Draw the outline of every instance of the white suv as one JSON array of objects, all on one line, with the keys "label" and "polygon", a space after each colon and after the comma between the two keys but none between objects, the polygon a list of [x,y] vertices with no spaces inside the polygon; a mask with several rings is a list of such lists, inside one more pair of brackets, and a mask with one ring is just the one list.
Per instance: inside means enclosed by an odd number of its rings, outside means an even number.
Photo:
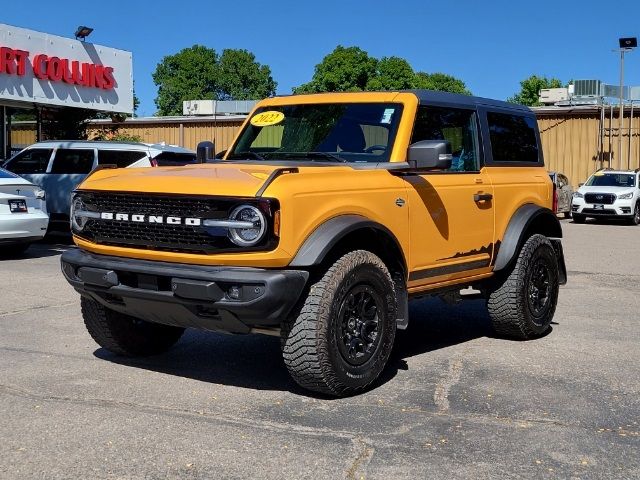
[{"label": "white suv", "polygon": [[602,169],[591,175],[587,181],[574,193],[572,201],[572,214],[574,222],[583,223],[587,217],[601,218],[600,217],[628,219],[632,224],[636,225],[640,224],[640,184],[639,171],[624,171],[608,169]]}]

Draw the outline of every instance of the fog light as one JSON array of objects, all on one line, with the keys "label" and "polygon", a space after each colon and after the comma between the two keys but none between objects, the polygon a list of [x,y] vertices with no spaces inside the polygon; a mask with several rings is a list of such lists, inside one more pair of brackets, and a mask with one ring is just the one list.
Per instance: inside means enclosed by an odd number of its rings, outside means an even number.
[{"label": "fog light", "polygon": [[230,299],[235,300],[239,300],[241,297],[241,291],[240,287],[236,286],[231,286],[233,287],[230,287],[227,293],[227,295]]}]

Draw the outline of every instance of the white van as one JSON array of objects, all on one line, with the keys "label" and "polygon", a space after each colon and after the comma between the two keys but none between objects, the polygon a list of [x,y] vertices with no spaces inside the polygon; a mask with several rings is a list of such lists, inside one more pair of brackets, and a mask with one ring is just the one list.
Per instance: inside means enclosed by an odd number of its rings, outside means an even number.
[{"label": "white van", "polygon": [[95,141],[44,141],[29,146],[5,162],[3,168],[21,176],[45,190],[47,201],[47,206],[52,222],[64,222],[68,224],[71,193],[93,169],[100,165],[112,164],[120,168],[168,166],[178,166],[195,163],[196,159],[195,152],[181,147],[166,145],[129,142]]}]

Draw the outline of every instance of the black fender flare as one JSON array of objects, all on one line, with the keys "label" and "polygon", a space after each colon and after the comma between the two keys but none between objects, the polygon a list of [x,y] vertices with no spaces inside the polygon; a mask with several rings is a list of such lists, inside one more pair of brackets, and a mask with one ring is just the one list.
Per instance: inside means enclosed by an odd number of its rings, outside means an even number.
[{"label": "black fender flare", "polygon": [[296,268],[313,266],[321,264],[327,255],[341,240],[354,231],[362,229],[369,229],[381,233],[394,244],[401,256],[398,260],[403,270],[401,278],[393,278],[396,289],[396,296],[398,307],[396,322],[399,329],[406,329],[408,325],[408,294],[406,288],[407,265],[403,250],[396,236],[386,227],[363,216],[354,214],[347,214],[331,218],[320,225],[308,236],[289,265]]},{"label": "black fender flare", "polygon": [[[348,214],[334,217],[319,225],[307,238],[302,245],[289,265],[292,267],[306,267],[320,264],[335,245],[337,245],[344,237],[350,233],[360,229],[372,229],[384,234],[392,241],[393,241],[400,252],[403,252],[399,242],[393,233],[386,227],[363,216],[354,214]],[[404,256],[400,259],[404,268],[406,269],[406,262]]]},{"label": "black fender flare", "polygon": [[545,226],[545,235],[551,239],[557,239],[562,238],[562,230],[560,222],[555,214],[549,209],[533,204],[525,204],[518,208],[511,218],[499,247],[494,264],[494,271],[499,271],[504,269],[513,261],[522,245],[526,240],[525,236],[531,226],[535,223],[544,222]]}]

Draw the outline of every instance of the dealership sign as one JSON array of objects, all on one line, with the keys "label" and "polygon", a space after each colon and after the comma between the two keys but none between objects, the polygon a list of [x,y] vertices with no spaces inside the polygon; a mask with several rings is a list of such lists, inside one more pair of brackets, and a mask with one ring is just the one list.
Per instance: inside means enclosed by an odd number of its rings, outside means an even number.
[{"label": "dealership sign", "polygon": [[66,106],[127,113],[133,112],[132,57],[130,52],[119,50],[48,34],[0,24],[0,103],[26,107],[33,104],[55,106]]}]

